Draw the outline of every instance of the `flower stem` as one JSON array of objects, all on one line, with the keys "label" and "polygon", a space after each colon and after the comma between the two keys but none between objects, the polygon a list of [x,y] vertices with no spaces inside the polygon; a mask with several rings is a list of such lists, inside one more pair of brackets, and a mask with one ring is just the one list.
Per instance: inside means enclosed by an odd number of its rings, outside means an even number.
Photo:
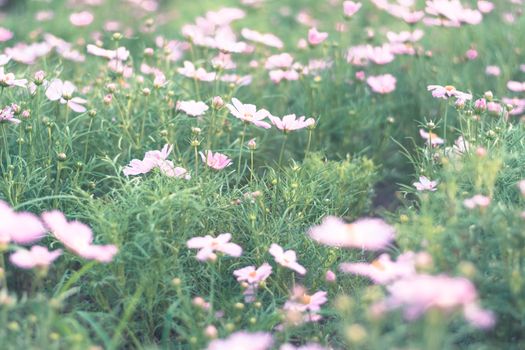
[{"label": "flower stem", "polygon": [[280,152],[278,163],[279,166],[281,166],[283,156],[285,147],[287,140],[288,135],[286,134],[285,133],[283,140]]},{"label": "flower stem", "polygon": [[246,129],[247,125],[248,124],[244,123],[243,131],[241,137],[241,139],[239,147],[239,154],[238,167],[237,172],[240,177],[241,166],[242,154],[242,149],[244,144]]}]

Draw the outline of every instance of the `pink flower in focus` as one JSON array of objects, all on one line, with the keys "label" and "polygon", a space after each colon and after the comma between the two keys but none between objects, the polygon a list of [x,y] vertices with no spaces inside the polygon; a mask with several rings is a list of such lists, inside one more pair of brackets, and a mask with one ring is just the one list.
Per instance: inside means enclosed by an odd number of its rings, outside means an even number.
[{"label": "pink flower in focus", "polygon": [[441,138],[436,134],[432,132],[428,132],[423,129],[419,129],[420,136],[425,140],[427,141],[427,143],[433,146],[439,145],[444,143],[444,140]]},{"label": "pink flower in focus", "polygon": [[205,113],[209,108],[204,102],[200,101],[196,102],[195,100],[191,100],[189,101],[178,101],[176,105],[176,109],[182,111],[188,115],[191,116],[195,117],[204,115]]},{"label": "pink flower in focus", "polygon": [[273,125],[277,127],[280,130],[286,133],[292,131],[299,130],[311,126],[315,125],[315,120],[312,118],[305,119],[304,115],[297,119],[295,114],[290,115],[285,115],[282,119],[275,116],[270,115],[269,118]]},{"label": "pink flower in focus", "polygon": [[373,76],[367,77],[367,83],[374,92],[382,94],[386,94],[390,93],[394,91],[396,87],[396,78],[390,74],[384,74],[386,75]]},{"label": "pink flower in focus", "polygon": [[463,203],[465,207],[469,209],[473,209],[477,207],[482,208],[488,207],[489,206],[491,201],[490,197],[484,196],[479,194],[467,199],[465,199]]},{"label": "pink flower in focus", "polygon": [[205,350],[266,350],[270,349],[273,343],[273,339],[271,334],[267,333],[260,332],[254,333],[250,333],[243,331],[239,331],[232,334],[226,339],[217,339],[212,341]]},{"label": "pink flower in focus", "polygon": [[471,100],[473,95],[459,91],[453,86],[449,85],[445,86],[435,85],[428,85],[427,88],[428,91],[432,91],[432,97],[437,98],[447,99],[450,97],[455,97],[459,99],[466,100]]},{"label": "pink flower in focus", "polygon": [[324,32],[320,32],[314,27],[308,31],[308,43],[313,46],[316,46],[320,44],[327,39],[328,35],[328,33]]},{"label": "pink flower in focus", "polygon": [[63,81],[59,79],[54,79],[48,86],[46,91],[46,95],[50,101],[60,101],[61,104],[66,104],[69,108],[78,113],[84,112],[88,109],[83,105],[87,103],[85,99],[77,97],[72,96],[76,88],[71,82],[67,81]]},{"label": "pink flower in focus", "polygon": [[216,259],[216,254],[213,252],[218,251],[231,256],[236,257],[240,257],[242,253],[242,249],[239,245],[232,243],[228,243],[231,239],[231,233],[224,233],[214,238],[214,237],[207,235],[204,237],[194,237],[187,241],[187,247],[191,249],[199,249],[197,255],[197,259],[201,261],[212,260],[212,261]]},{"label": "pink flower in focus", "polygon": [[267,129],[271,128],[271,125],[263,120],[267,118],[270,114],[267,110],[261,109],[257,111],[257,107],[252,104],[245,104],[241,103],[238,99],[232,97],[232,104],[226,104],[226,106],[232,115],[237,118],[243,121],[248,123],[252,123],[253,125]]},{"label": "pink flower in focus", "polygon": [[232,164],[232,163],[231,159],[227,156],[218,152],[214,153],[212,151],[208,150],[205,155],[203,152],[199,152],[200,155],[202,160],[207,166],[216,170],[221,170]]},{"label": "pink flower in focus", "polygon": [[69,18],[70,22],[75,26],[80,27],[87,26],[93,22],[94,18],[93,14],[87,11],[83,11],[76,13],[72,13]]},{"label": "pink flower in focus", "polygon": [[432,191],[432,192],[437,190],[436,185],[437,187],[437,181],[432,181],[428,179],[428,178],[424,176],[420,176],[419,178],[419,182],[412,183],[416,188],[419,191]]},{"label": "pink flower in focus", "polygon": [[35,242],[41,239],[45,234],[46,230],[42,223],[36,215],[28,212],[15,212],[7,203],[0,200],[0,244],[4,245],[13,242],[19,244],[27,244]]},{"label": "pink flower in focus", "polygon": [[173,145],[166,144],[160,151],[156,150],[146,152],[145,156],[143,160],[133,159],[123,170],[124,176],[147,174],[155,168],[158,168],[165,175],[169,177],[182,178],[188,180],[191,178],[186,169],[179,167],[175,167],[172,161],[168,160],[167,159],[173,148]]},{"label": "pink flower in focus", "polygon": [[256,269],[255,266],[248,266],[234,271],[233,274],[237,277],[237,281],[242,282],[244,281],[250,284],[258,284],[262,282],[268,278],[272,272],[272,267],[267,263],[263,263],[260,267]]},{"label": "pink flower in focus", "polygon": [[63,253],[60,249],[50,252],[47,248],[39,246],[33,246],[30,250],[20,249],[13,253],[9,258],[11,263],[16,266],[23,269],[42,268],[46,268]]},{"label": "pink flower in focus", "polygon": [[380,284],[387,284],[399,279],[414,275],[416,272],[416,255],[412,252],[406,252],[398,257],[396,261],[392,261],[388,254],[383,254],[377,259],[370,264],[364,263],[342,263],[340,266],[340,271],[368,277],[375,283]]},{"label": "pink flower in focus", "polygon": [[357,3],[352,1],[344,1],[343,4],[343,8],[344,16],[349,18],[359,11],[362,5],[361,3]]},{"label": "pink flower in focus", "polygon": [[274,258],[277,263],[292,270],[293,270],[302,275],[306,274],[306,269],[301,265],[297,261],[296,253],[292,250],[284,251],[282,247],[274,243],[270,246],[269,252]]},{"label": "pink flower in focus", "polygon": [[45,224],[57,239],[67,248],[79,256],[85,259],[98,261],[103,263],[107,263],[111,262],[114,256],[119,251],[115,245],[93,245],[93,234],[91,229],[86,225],[78,221],[72,221],[68,222],[66,218],[62,212],[56,210],[49,212],[42,213],[42,218]]},{"label": "pink flower in focus", "polygon": [[363,218],[355,221],[349,224],[338,218],[333,216],[329,216],[324,218],[320,225],[310,228],[308,233],[311,238],[322,244],[330,246],[371,250],[380,250],[385,248],[394,240],[395,234],[394,228],[381,219],[375,218]]},{"label": "pink flower in focus", "polygon": [[[0,65],[0,87],[15,87],[13,86],[22,87],[26,87],[27,83],[27,79],[16,79],[14,74],[12,73],[5,73],[4,67]],[[8,57],[10,56],[5,56]]]}]

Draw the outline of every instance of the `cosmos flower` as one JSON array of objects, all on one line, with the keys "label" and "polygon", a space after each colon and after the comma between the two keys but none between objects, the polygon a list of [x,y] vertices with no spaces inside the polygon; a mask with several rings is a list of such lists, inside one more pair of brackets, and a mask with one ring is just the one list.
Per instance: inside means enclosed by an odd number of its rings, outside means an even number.
[{"label": "cosmos flower", "polygon": [[384,74],[386,75],[375,76],[371,76],[366,79],[367,83],[374,92],[381,94],[386,94],[390,93],[394,91],[396,87],[396,78],[390,74]]},{"label": "cosmos flower", "polygon": [[194,237],[187,241],[188,248],[193,249],[199,249],[197,255],[197,259],[201,261],[211,260],[215,260],[216,256],[215,251],[218,251],[230,256],[237,257],[241,256],[242,252],[242,249],[239,245],[229,242],[231,239],[231,233],[225,233],[215,237],[208,235],[204,237]]},{"label": "cosmos flower", "polygon": [[273,339],[271,334],[262,332],[250,333],[243,331],[239,331],[232,334],[226,339],[217,339],[212,341],[205,350],[245,350],[249,349],[252,350],[266,350],[270,349],[273,343]]},{"label": "cosmos flower", "polygon": [[362,218],[349,224],[338,218],[333,216],[328,216],[323,219],[322,223],[309,229],[308,233],[311,238],[320,243],[325,245],[337,247],[365,249],[368,250],[380,250],[386,248],[393,240],[395,236],[395,232],[394,228],[381,219],[375,218]]},{"label": "cosmos flower", "polygon": [[432,91],[432,96],[435,98],[447,99],[451,97],[455,97],[462,100],[471,100],[473,95],[466,93],[462,92],[458,90],[453,86],[449,85],[445,86],[435,85],[428,85],[427,88],[428,91]]},{"label": "cosmos flower", "polygon": [[166,160],[173,149],[173,145],[166,144],[160,151],[156,150],[146,152],[143,160],[133,159],[123,170],[124,175],[128,176],[139,175],[148,173],[154,169],[157,168],[165,175],[169,177],[182,178],[188,180],[191,178],[186,169],[179,167],[175,167],[172,161]]},{"label": "cosmos flower", "polygon": [[416,259],[416,255],[412,252],[406,252],[399,256],[396,261],[392,261],[390,255],[386,254],[381,255],[371,263],[342,263],[339,268],[343,272],[369,277],[374,283],[381,284],[387,284],[399,279],[413,275],[417,272],[415,267]]},{"label": "cosmos flower", "polygon": [[18,119],[14,117],[14,111],[12,107],[13,106],[7,106],[0,110],[0,123],[5,122],[9,122],[16,125],[22,122]]},{"label": "cosmos flower", "polygon": [[233,274],[237,277],[237,281],[242,282],[244,281],[250,284],[258,284],[262,282],[268,278],[272,272],[272,267],[267,263],[263,263],[259,268],[255,268],[255,266],[248,266],[234,271]]},{"label": "cosmos flower", "polygon": [[176,105],[176,109],[182,111],[188,115],[191,116],[195,117],[204,115],[205,113],[209,108],[204,102],[200,101],[196,102],[195,100],[191,100],[189,101],[178,101]]},{"label": "cosmos flower", "polygon": [[324,32],[320,32],[314,27],[308,31],[308,43],[313,46],[316,46],[320,44],[325,41],[328,37],[328,33]]},{"label": "cosmos flower", "polygon": [[119,251],[115,245],[93,245],[93,234],[91,229],[86,225],[78,221],[68,221],[62,212],[55,210],[50,212],[46,212],[42,214],[42,219],[47,227],[60,242],[67,248],[79,256],[85,259],[98,261],[103,263],[107,263],[111,262],[114,256]]},{"label": "cosmos flower", "polygon": [[305,119],[305,115],[298,118],[294,113],[290,115],[285,115],[282,119],[278,117],[270,115],[269,118],[273,125],[277,127],[280,130],[286,133],[292,131],[299,130],[311,126],[315,125],[315,120],[312,118]]},{"label": "cosmos flower", "polygon": [[70,22],[75,26],[80,27],[87,26],[93,22],[94,18],[93,14],[91,12],[85,11],[84,11],[76,13],[72,13],[69,18]]},{"label": "cosmos flower", "polygon": [[15,212],[7,203],[0,200],[0,244],[4,245],[13,242],[19,244],[29,244],[37,241],[44,237],[46,230],[38,216],[28,212]]},{"label": "cosmos flower", "polygon": [[284,251],[282,247],[274,243],[273,243],[269,250],[270,254],[274,257],[275,261],[282,266],[283,266],[295,271],[303,276],[306,272],[306,269],[301,265],[297,261],[296,253],[292,250]]},{"label": "cosmos flower", "polygon": [[263,109],[257,110],[256,106],[252,104],[244,104],[240,102],[237,98],[232,98],[232,104],[226,104],[226,106],[232,115],[237,118],[245,122],[253,124],[253,125],[267,129],[271,128],[271,125],[263,120],[270,116],[270,114],[267,110]]},{"label": "cosmos flower", "polygon": [[13,86],[22,87],[26,87],[27,85],[27,79],[16,79],[14,74],[12,73],[6,73],[3,66],[0,65],[0,86],[3,87],[15,87]]},{"label": "cosmos flower", "polygon": [[432,132],[428,132],[423,129],[419,129],[420,136],[425,140],[427,141],[427,143],[433,146],[439,145],[444,143],[444,140],[441,138],[436,134]]},{"label": "cosmos flower", "polygon": [[221,170],[232,164],[232,163],[231,159],[227,156],[218,152],[214,153],[212,151],[208,150],[209,151],[204,151],[207,153],[199,152],[199,153],[203,162],[209,167],[216,170]]},{"label": "cosmos flower", "polygon": [[66,104],[69,108],[76,112],[81,113],[87,110],[83,105],[87,103],[85,99],[77,97],[72,96],[76,88],[71,82],[67,81],[63,81],[59,79],[53,79],[47,88],[46,95],[50,101],[58,101],[62,104]]},{"label": "cosmos flower", "polygon": [[33,246],[30,250],[20,249],[15,252],[11,254],[9,258],[11,263],[16,266],[23,269],[42,268],[46,268],[55,260],[62,254],[62,250],[58,249],[59,250],[49,251],[47,248],[39,246]]},{"label": "cosmos flower", "polygon": [[412,183],[416,188],[419,191],[432,191],[432,192],[437,190],[436,185],[437,187],[437,181],[432,181],[428,179],[428,178],[424,176],[420,176],[419,178],[419,182]]},{"label": "cosmos flower", "polygon": [[357,3],[353,1],[344,1],[343,4],[343,10],[344,16],[349,18],[359,11],[362,5],[361,3]]},{"label": "cosmos flower", "polygon": [[490,205],[491,199],[490,197],[485,196],[478,194],[470,198],[466,199],[465,199],[463,203],[465,207],[469,209],[473,209],[477,207],[482,208],[488,207]]}]

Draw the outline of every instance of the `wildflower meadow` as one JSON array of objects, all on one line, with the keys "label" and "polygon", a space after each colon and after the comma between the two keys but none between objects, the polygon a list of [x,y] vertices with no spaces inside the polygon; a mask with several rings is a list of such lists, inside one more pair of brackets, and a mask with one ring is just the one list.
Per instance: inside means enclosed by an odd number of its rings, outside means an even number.
[{"label": "wildflower meadow", "polygon": [[523,0],[0,0],[0,349],[182,349],[186,350],[525,349],[525,24]]}]

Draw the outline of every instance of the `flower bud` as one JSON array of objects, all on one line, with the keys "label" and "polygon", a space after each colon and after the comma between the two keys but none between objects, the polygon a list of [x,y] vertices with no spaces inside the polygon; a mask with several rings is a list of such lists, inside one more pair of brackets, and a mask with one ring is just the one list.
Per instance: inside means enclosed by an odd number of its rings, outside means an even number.
[{"label": "flower bud", "polygon": [[225,103],[224,103],[223,99],[219,96],[214,96],[212,102],[212,107],[216,109],[219,109],[223,107]]}]

